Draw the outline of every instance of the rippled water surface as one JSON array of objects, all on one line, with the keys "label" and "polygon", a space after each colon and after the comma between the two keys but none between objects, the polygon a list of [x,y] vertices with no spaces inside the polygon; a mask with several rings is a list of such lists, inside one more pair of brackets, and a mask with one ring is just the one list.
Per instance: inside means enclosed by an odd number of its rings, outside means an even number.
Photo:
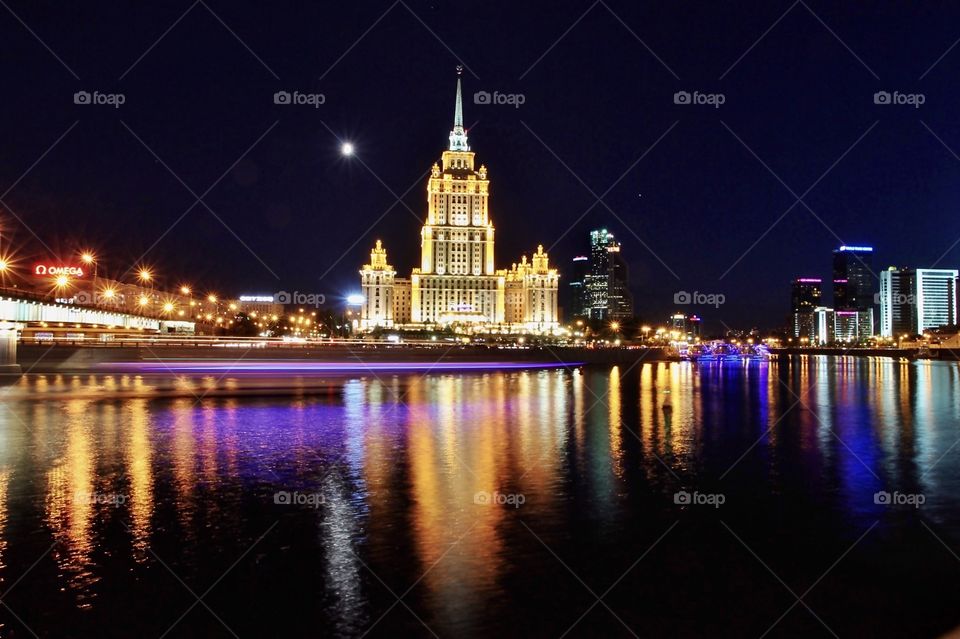
[{"label": "rippled water surface", "polygon": [[294,395],[277,392],[288,380],[29,375],[0,389],[0,617],[4,633],[45,637],[546,636],[794,637],[865,636],[934,637],[960,623],[960,367],[952,363],[811,357],[760,363],[647,363],[626,367],[425,375],[414,374],[299,380]]}]

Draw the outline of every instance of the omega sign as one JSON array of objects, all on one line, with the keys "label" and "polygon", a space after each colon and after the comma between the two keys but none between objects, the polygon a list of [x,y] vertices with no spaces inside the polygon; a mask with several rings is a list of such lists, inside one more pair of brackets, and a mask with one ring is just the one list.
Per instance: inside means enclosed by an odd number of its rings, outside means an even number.
[{"label": "omega sign", "polygon": [[39,264],[34,267],[34,274],[37,276],[67,276],[83,278],[85,274],[82,268],[75,266]]}]

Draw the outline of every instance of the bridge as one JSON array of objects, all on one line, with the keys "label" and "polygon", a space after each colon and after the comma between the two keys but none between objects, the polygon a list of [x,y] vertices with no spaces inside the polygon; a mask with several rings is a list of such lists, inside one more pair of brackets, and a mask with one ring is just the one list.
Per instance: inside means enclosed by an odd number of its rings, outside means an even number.
[{"label": "bridge", "polygon": [[61,303],[50,297],[22,291],[8,292],[0,293],[0,374],[21,374],[21,369],[17,362],[17,339],[27,330],[37,339],[42,339],[48,335],[52,339],[56,333],[71,335],[69,331],[83,331],[92,330],[101,335],[107,335],[110,331],[143,333],[194,332],[194,322],[142,316],[121,312],[107,308],[90,307]]}]

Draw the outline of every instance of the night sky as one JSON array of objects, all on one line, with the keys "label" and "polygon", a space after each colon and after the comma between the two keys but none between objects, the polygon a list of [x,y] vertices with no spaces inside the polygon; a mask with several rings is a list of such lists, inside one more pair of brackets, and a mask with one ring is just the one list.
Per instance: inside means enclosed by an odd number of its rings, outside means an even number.
[{"label": "night sky", "polygon": [[[619,237],[630,268],[637,311],[648,322],[663,322],[677,290],[724,294],[722,307],[684,307],[705,317],[711,327],[779,326],[789,309],[789,281],[798,276],[830,278],[831,251],[842,243],[874,245],[874,266],[959,266],[960,122],[956,116],[960,10],[938,3],[755,2],[462,2],[251,3],[208,0],[204,2],[120,3],[11,2],[0,14],[4,87],[0,172],[4,249],[12,245],[24,256],[43,256],[48,248],[65,256],[90,246],[102,256],[102,270],[118,276],[142,256],[171,287],[184,280],[226,294],[299,290],[339,296],[358,289],[358,270],[378,237],[404,276],[419,259],[419,231],[425,211],[425,173],[445,148],[452,123],[456,65],[464,65],[465,117],[472,147],[492,179],[491,216],[497,228],[497,266],[505,267],[543,242],[564,275],[573,255],[586,253],[589,229],[605,226]],[[475,105],[472,94],[479,90],[524,95],[524,105]],[[324,94],[324,105],[275,105],[272,96],[278,91]],[[123,106],[73,104],[76,91],[124,94]],[[674,104],[676,91],[724,95],[722,106]],[[875,92],[923,95],[923,105],[874,104]],[[356,144],[356,158],[342,158],[338,139]]]}]

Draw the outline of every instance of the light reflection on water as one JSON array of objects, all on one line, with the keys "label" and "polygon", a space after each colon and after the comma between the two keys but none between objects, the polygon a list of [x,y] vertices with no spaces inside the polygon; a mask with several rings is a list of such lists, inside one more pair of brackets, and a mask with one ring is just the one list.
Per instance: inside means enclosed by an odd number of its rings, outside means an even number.
[{"label": "light reflection on water", "polygon": [[[671,499],[679,488],[710,487],[728,492],[733,516],[764,519],[743,502],[800,497],[796,510],[830,521],[825,538],[842,546],[877,519],[894,529],[911,516],[873,503],[878,489],[926,495],[922,516],[946,539],[960,539],[960,510],[956,506],[960,428],[960,371],[955,364],[846,358],[807,357],[771,363],[656,364],[598,369],[331,379],[338,393],[326,396],[197,398],[203,389],[241,386],[250,380],[177,379],[167,384],[189,392],[181,397],[150,397],[158,380],[139,376],[32,375],[0,390],[0,577],[8,585],[47,549],[55,568],[13,600],[19,615],[57,635],[57,622],[38,613],[44,596],[64,614],[62,624],[85,623],[68,612],[117,608],[128,580],[132,593],[170,589],[185,594],[156,564],[161,560],[200,593],[258,540],[246,574],[271,573],[269,597],[316,597],[324,603],[319,625],[338,635],[357,634],[377,621],[397,595],[403,597],[428,626],[458,632],[510,631],[512,608],[552,549],[568,559],[589,544],[613,539],[619,548],[578,565],[608,584],[628,566],[611,559],[635,543],[646,548],[648,529],[686,516]],[[236,583],[225,586],[225,618],[247,620],[261,600]],[[279,490],[321,493],[324,503],[315,509],[277,505],[272,495]],[[158,605],[130,622],[160,632],[180,614]],[[480,493],[524,496],[519,508],[475,503]],[[424,629],[412,615],[406,622],[389,616],[382,628]],[[540,584],[575,593],[583,589],[575,582]],[[542,627],[563,631],[562,613]],[[282,566],[302,571],[287,580]],[[503,621],[491,621],[491,610],[500,611]]]}]

